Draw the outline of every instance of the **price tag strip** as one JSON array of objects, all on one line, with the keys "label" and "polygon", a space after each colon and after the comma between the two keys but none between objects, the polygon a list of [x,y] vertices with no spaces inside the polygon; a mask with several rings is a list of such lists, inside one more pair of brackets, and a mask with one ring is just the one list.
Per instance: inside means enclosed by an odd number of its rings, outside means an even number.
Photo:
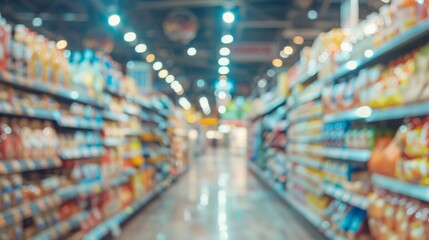
[{"label": "price tag strip", "polygon": [[334,198],[351,205],[359,208],[363,210],[367,210],[368,206],[368,198],[364,196],[349,192],[339,187],[329,184],[324,184],[324,193]]},{"label": "price tag strip", "polygon": [[46,196],[29,203],[26,203],[22,205],[14,207],[0,213],[0,219],[4,219],[6,221],[0,221],[0,229],[13,224],[31,216],[45,211],[51,209],[60,205],[62,201],[57,194],[51,194],[53,195]]},{"label": "price tag strip", "polygon": [[53,159],[45,159],[23,160],[10,160],[0,161],[0,174],[11,174],[24,172],[38,170],[46,169],[50,169],[60,167],[62,163],[61,162],[60,160],[56,158],[51,158]]}]

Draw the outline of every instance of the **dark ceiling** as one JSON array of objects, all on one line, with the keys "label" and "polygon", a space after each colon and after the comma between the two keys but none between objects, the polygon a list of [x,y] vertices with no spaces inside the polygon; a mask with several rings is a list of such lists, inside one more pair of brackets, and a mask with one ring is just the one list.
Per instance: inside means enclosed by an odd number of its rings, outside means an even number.
[{"label": "dark ceiling", "polygon": [[[13,23],[23,23],[28,26],[54,40],[65,38],[69,41],[69,50],[81,50],[83,46],[82,40],[87,36],[95,32],[100,32],[112,37],[115,47],[112,53],[113,57],[121,63],[125,63],[130,60],[141,60],[142,56],[135,53],[133,48],[123,41],[121,34],[107,24],[107,17],[110,11],[117,11],[122,18],[121,24],[136,32],[140,39],[143,39],[151,51],[162,58],[162,61],[175,76],[184,76],[182,83],[185,89],[185,94],[194,104],[202,94],[208,94],[210,102],[214,100],[212,85],[207,83],[205,88],[200,89],[196,85],[196,80],[203,79],[212,83],[219,78],[218,68],[219,50],[222,45],[220,39],[227,29],[227,24],[223,23],[222,15],[227,7],[236,14],[236,20],[229,31],[234,35],[234,45],[242,45],[248,43],[260,43],[268,45],[274,45],[278,57],[279,51],[286,45],[294,46],[294,54],[283,62],[285,67],[291,66],[298,59],[300,50],[303,46],[311,45],[318,33],[340,26],[340,0],[140,0],[73,0],[36,0],[32,1],[24,0],[0,0],[0,13]],[[168,13],[174,9],[185,8],[193,12],[198,18],[199,28],[196,38],[186,45],[171,42],[164,34],[162,25]],[[236,61],[232,60],[230,66],[231,71],[228,76],[234,81],[236,87],[232,96],[252,94],[257,79],[262,78],[271,65],[270,59],[259,62]],[[381,5],[380,0],[360,1],[360,16],[364,17]],[[173,97],[174,93],[163,80],[155,79],[155,87]],[[39,15],[44,21],[42,27],[36,28],[31,26],[32,19]],[[305,43],[299,46],[292,43],[292,38],[298,35],[304,37]],[[319,17],[315,20],[310,20],[307,16],[308,10],[316,10]],[[186,50],[192,46],[198,50],[198,54],[192,57],[187,55]]]}]

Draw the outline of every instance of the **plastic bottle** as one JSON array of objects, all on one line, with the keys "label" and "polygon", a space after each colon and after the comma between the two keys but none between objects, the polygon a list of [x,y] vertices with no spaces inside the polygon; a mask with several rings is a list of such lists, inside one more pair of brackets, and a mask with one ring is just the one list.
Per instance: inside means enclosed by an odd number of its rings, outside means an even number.
[{"label": "plastic bottle", "polygon": [[33,38],[35,39],[31,41],[32,43],[29,48],[31,53],[31,55],[28,61],[27,74],[27,75],[30,79],[34,79],[40,82],[43,78],[43,64],[44,44],[45,40],[44,36],[40,35],[37,36]]},{"label": "plastic bottle", "polygon": [[5,70],[7,68],[8,58],[8,44],[10,36],[10,33],[8,29],[7,24],[5,19],[0,16],[0,71],[3,70]]}]

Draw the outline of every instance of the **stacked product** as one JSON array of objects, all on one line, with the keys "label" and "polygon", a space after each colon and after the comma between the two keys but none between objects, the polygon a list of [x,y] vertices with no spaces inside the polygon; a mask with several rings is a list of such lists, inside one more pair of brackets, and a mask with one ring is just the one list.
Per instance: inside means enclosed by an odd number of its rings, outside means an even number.
[{"label": "stacked product", "polygon": [[[165,129],[168,123],[169,106],[161,95],[152,95],[146,99],[137,99],[141,91],[133,80],[122,73],[120,65],[107,56],[88,50],[72,53],[70,61],[64,57],[63,51],[56,48],[53,42],[21,25],[11,26],[0,17],[0,71],[0,126],[0,239],[59,239],[76,232],[79,238],[99,239],[110,232],[104,229],[114,221],[118,225],[164,189],[180,171],[170,175],[168,157],[165,153],[156,163],[145,162],[143,156],[143,129],[149,129],[157,134],[158,148],[148,153],[159,155],[160,150],[168,148],[169,139]],[[162,176],[156,171],[162,167]]]},{"label": "stacked product", "polygon": [[318,37],[311,48],[304,49],[298,62],[287,74],[291,95],[288,100],[290,126],[288,133],[287,159],[290,163],[289,188],[282,196],[330,239],[428,239],[427,214],[429,175],[427,170],[429,146],[428,141],[428,87],[429,55],[427,41],[429,34],[429,1],[394,0],[380,8],[379,12],[370,15],[353,29],[335,29]]},{"label": "stacked product", "polygon": [[261,114],[253,118],[251,122],[251,128],[253,132],[253,139],[252,148],[249,152],[250,156],[256,167],[262,171],[265,176],[269,176],[270,182],[275,185],[277,189],[285,190],[287,182],[287,171],[285,159],[285,149],[287,138],[286,140],[285,132],[288,126],[288,122],[286,120],[286,112],[284,106],[284,101],[280,104],[274,105]]}]

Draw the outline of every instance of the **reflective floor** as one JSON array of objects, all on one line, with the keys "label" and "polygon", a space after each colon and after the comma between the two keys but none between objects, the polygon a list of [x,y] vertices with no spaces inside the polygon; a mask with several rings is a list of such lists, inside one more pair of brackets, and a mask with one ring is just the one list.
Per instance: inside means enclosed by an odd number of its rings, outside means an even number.
[{"label": "reflective floor", "polygon": [[179,181],[142,211],[125,226],[120,239],[125,240],[140,240],[144,239],[157,240],[232,240],[271,240],[298,239],[303,240],[320,239],[314,229],[303,221],[301,217],[288,208],[281,200],[263,185],[247,170],[245,157],[231,155],[229,151],[221,149],[216,150],[210,149],[206,154],[195,161],[190,170]]}]

